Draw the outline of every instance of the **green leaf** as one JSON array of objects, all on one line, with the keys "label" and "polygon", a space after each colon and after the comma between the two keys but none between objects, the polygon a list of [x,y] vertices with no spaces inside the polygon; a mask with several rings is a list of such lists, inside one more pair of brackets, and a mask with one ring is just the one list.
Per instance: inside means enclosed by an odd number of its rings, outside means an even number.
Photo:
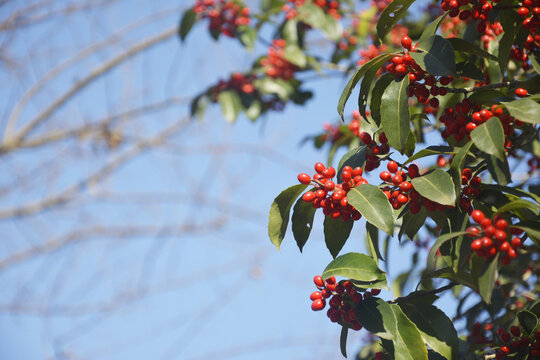
[{"label": "green leaf", "polygon": [[520,229],[526,232],[529,237],[535,242],[537,246],[540,246],[540,222],[538,221],[523,221],[517,224],[511,226]]},{"label": "green leaf", "polygon": [[502,102],[502,105],[507,109],[511,116],[516,118],[521,121],[529,123],[536,124],[540,122],[540,104],[533,100],[529,98],[524,98],[516,100],[509,102]]},{"label": "green leaf", "polygon": [[528,336],[532,335],[535,330],[537,330],[539,326],[539,321],[536,315],[530,311],[526,310],[521,310],[517,315],[520,324],[523,328],[525,332],[525,335]]},{"label": "green leaf", "polygon": [[257,35],[257,32],[255,28],[249,26],[243,25],[237,28],[238,37],[240,41],[247,49],[251,51],[253,49]]},{"label": "green leaf", "polygon": [[455,51],[458,51],[468,53],[496,61],[497,61],[497,57],[484,50],[477,46],[463,39],[459,38],[450,38],[446,40],[448,40]]},{"label": "green leaf", "polygon": [[289,219],[290,210],[294,202],[298,197],[306,188],[309,185],[302,184],[298,184],[290,187],[281,192],[274,200],[271,206],[269,216],[268,234],[272,243],[280,250],[280,245],[285,235]]},{"label": "green leaf", "polygon": [[260,101],[256,99],[254,99],[251,103],[250,105],[245,111],[246,116],[251,120],[255,120],[261,115],[262,111],[262,107]]},{"label": "green leaf", "polygon": [[410,116],[408,98],[409,77],[405,76],[399,82],[395,81],[391,83],[385,90],[382,96],[381,117],[381,124],[388,140],[389,145],[403,153],[410,130]]},{"label": "green leaf", "polygon": [[455,359],[458,357],[459,345],[459,340],[455,329],[451,320],[447,317],[445,313],[433,305],[425,302],[405,301],[398,303],[404,313],[416,326],[420,332],[425,342],[435,351],[447,359]]},{"label": "green leaf", "polygon": [[179,34],[181,41],[184,41],[188,34],[192,28],[196,20],[196,14],[193,8],[188,8],[184,13],[181,20],[179,30]]},{"label": "green leaf", "polygon": [[351,231],[354,224],[353,220],[344,221],[340,218],[334,219],[330,216],[325,216],[324,223],[324,230],[325,242],[328,249],[333,257],[336,258],[342,248],[349,237]]},{"label": "green leaf", "polygon": [[461,190],[461,177],[465,161],[468,153],[472,144],[471,140],[459,149],[452,161],[450,168],[450,173],[452,177],[455,187],[456,199],[458,198]]},{"label": "green leaf", "polygon": [[382,54],[371,60],[362,66],[358,69],[356,71],[350,79],[344,88],[340,97],[337,108],[338,113],[343,120],[343,116],[345,105],[353,90],[356,86],[359,81],[364,75],[368,69],[372,67],[374,63],[378,63],[381,58],[387,58],[388,54]]},{"label": "green leaf", "polygon": [[376,82],[371,92],[370,105],[369,105],[372,118],[378,126],[380,126],[381,118],[381,109],[380,109],[382,101],[382,96],[384,92],[388,86],[394,79],[394,74],[386,74],[379,78]]},{"label": "green leaf", "polygon": [[485,89],[483,90],[477,91],[472,94],[468,98],[471,102],[477,105],[482,105],[489,102],[494,102],[494,100],[500,98],[504,97],[504,95],[501,91],[493,89]]},{"label": "green leaf", "polygon": [[512,181],[508,162],[505,155],[502,161],[491,154],[487,159],[488,170],[497,183],[501,185],[506,185]]},{"label": "green leaf", "polygon": [[405,155],[410,156],[414,153],[416,142],[416,137],[413,131],[411,130],[407,138],[404,151]]},{"label": "green leaf", "polygon": [[262,92],[266,94],[275,94],[282,100],[287,100],[291,95],[294,91],[293,86],[289,83],[281,79],[273,79],[268,77],[264,77],[263,79],[258,80],[254,83],[255,87],[259,89]]},{"label": "green leaf", "polygon": [[412,156],[408,158],[404,165],[408,164],[417,159],[424,157],[433,155],[448,154],[454,154],[455,152],[453,148],[449,146],[429,146],[426,148],[421,150]]},{"label": "green leaf", "polygon": [[218,100],[221,106],[223,114],[226,120],[231,123],[235,121],[238,115],[239,111],[242,107],[240,98],[236,92],[227,90],[228,91],[222,91],[218,96]]},{"label": "green leaf", "polygon": [[393,235],[394,221],[392,208],[385,194],[376,186],[369,184],[363,184],[357,186],[349,191],[347,195],[348,201],[351,205],[357,209],[367,221],[390,235]]},{"label": "green leaf", "polygon": [[370,332],[384,339],[392,341],[394,350],[390,357],[396,360],[424,360],[428,359],[427,349],[425,345],[419,330],[403,312],[399,306],[395,304],[390,304],[379,298],[368,298],[356,306],[356,315],[360,323]]},{"label": "green leaf", "polygon": [[376,26],[377,34],[378,38],[382,41],[389,32],[406,13],[408,8],[414,3],[414,0],[394,0],[388,4],[381,14],[377,22]]},{"label": "green leaf", "polygon": [[455,187],[449,174],[441,169],[435,169],[435,170],[427,174],[415,178],[411,180],[413,186],[422,196],[440,204],[447,205],[454,205],[456,198]]},{"label": "green leaf", "polygon": [[501,74],[505,74],[508,66],[508,62],[510,57],[510,49],[513,44],[520,27],[522,21],[515,11],[503,11],[499,13],[501,23],[504,30],[503,35],[498,43],[498,61]]},{"label": "green leaf", "polygon": [[340,348],[342,355],[346,358],[347,358],[347,354],[346,347],[348,331],[348,327],[344,326],[343,326],[341,330],[340,339]]},{"label": "green leaf", "polygon": [[379,246],[379,242],[378,229],[370,223],[366,222],[366,247],[372,258],[376,260],[379,259],[385,261],[380,252]]},{"label": "green leaf", "polygon": [[362,80],[358,100],[358,106],[360,114],[366,119],[368,118],[366,114],[366,109],[368,96],[370,92],[372,82],[382,65],[392,57],[392,54],[386,54],[386,56],[380,58],[377,62],[373,63],[370,67],[366,72]]},{"label": "green leaf", "polygon": [[434,244],[431,248],[429,254],[428,254],[426,270],[429,272],[434,272],[437,258],[437,251],[443,244],[452,239],[468,233],[464,232],[455,232],[441,235]]},{"label": "green leaf", "polygon": [[457,64],[456,65],[456,70],[457,74],[461,77],[464,77],[476,80],[484,81],[485,79],[484,74],[474,63],[470,61],[465,61],[467,62],[461,62]]},{"label": "green leaf", "polygon": [[338,276],[353,280],[365,282],[374,282],[385,281],[386,279],[385,273],[380,269],[379,269],[375,260],[367,255],[359,253],[347,253],[336,258],[330,262],[323,272],[322,278],[326,279],[332,276]]},{"label": "green leaf", "polygon": [[511,201],[498,209],[496,213],[494,215],[500,214],[513,210],[526,208],[531,210],[537,213],[540,211],[540,205],[521,199],[517,199],[512,201]]},{"label": "green leaf", "polygon": [[283,34],[283,38],[286,40],[287,44],[298,44],[299,41],[298,36],[298,23],[297,19],[291,19],[287,21],[284,23],[282,33]]},{"label": "green leaf", "polygon": [[307,58],[304,52],[297,46],[293,45],[294,46],[287,46],[284,53],[283,57],[288,61],[293,64],[301,68],[305,67],[307,63]]},{"label": "green leaf", "polygon": [[421,43],[418,43],[416,50],[420,50],[423,52],[410,52],[411,56],[422,69],[433,75],[444,76],[455,75],[455,58],[454,51],[449,41],[438,35],[430,37]]},{"label": "green leaf", "polygon": [[504,139],[505,137],[502,125],[499,119],[493,116],[492,118],[475,128],[470,134],[472,140],[477,148],[486,153],[495,156],[500,160],[504,160]]},{"label": "green leaf", "polygon": [[532,53],[529,57],[530,63],[531,61],[532,66],[537,73],[540,74],[540,63],[536,56],[533,54]]},{"label": "green leaf", "polygon": [[424,225],[427,217],[427,211],[425,207],[421,207],[420,212],[416,214],[412,214],[410,211],[406,211],[404,216],[402,225],[400,229],[399,238],[404,234],[406,234],[408,238],[412,240],[418,233],[419,229]]},{"label": "green leaf", "polygon": [[342,169],[346,166],[350,166],[354,169],[356,167],[363,167],[366,159],[367,146],[363,146],[354,148],[346,153],[340,160],[338,165],[338,169],[337,173],[339,174],[338,177],[339,181],[342,181],[341,176]]},{"label": "green leaf", "polygon": [[300,251],[302,252],[303,247],[307,241],[309,237],[313,225],[313,221],[316,210],[310,202],[306,202],[301,198],[299,198],[296,203],[293,209],[292,222],[292,231]]},{"label": "green leaf", "polygon": [[[496,256],[486,261],[480,257],[479,260],[483,262],[480,271],[478,275],[478,286],[480,295],[486,304],[490,304],[494,287],[498,272],[498,265],[499,253]],[[474,255],[473,258],[479,258]]]},{"label": "green leaf", "polygon": [[441,23],[445,18],[447,14],[447,13],[441,15],[428,25],[427,25],[419,39],[419,43],[420,42],[424,43],[425,42],[431,37],[435,35],[437,30]]}]

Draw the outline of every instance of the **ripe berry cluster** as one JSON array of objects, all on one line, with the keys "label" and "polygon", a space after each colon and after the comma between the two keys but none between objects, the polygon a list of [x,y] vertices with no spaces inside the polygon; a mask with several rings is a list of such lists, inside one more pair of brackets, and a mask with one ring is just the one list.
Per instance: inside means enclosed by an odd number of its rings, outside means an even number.
[{"label": "ripe berry cluster", "polygon": [[[522,240],[516,236],[513,237],[510,242],[506,240],[510,237],[508,233],[509,228],[509,224],[507,220],[497,217],[492,220],[486,217],[482,211],[478,210],[474,210],[471,214],[473,220],[482,227],[480,228],[472,226],[467,228],[466,230],[471,238],[477,238],[471,244],[471,249],[480,257],[491,258],[500,252],[502,253],[501,264],[507,265],[518,256],[517,250],[522,246]],[[510,228],[510,235],[519,235],[523,232],[520,229]]]},{"label": "ripe berry cluster", "polygon": [[217,97],[222,91],[229,90],[233,90],[237,92],[242,92],[246,94],[251,94],[255,92],[255,88],[253,84],[255,77],[254,75],[245,75],[241,73],[233,73],[228,81],[221,80],[211,89],[212,97],[213,101],[217,101]]},{"label": "ripe berry cluster", "polygon": [[380,133],[378,137],[379,141],[379,145],[376,141],[369,133],[365,132],[361,132],[359,135],[360,140],[367,146],[368,150],[366,157],[365,171],[369,171],[368,172],[378,168],[380,165],[380,160],[378,156],[388,154],[390,149],[387,138],[384,132]]},{"label": "ripe berry cluster", "polygon": [[503,359],[513,354],[513,353],[524,352],[528,353],[528,359],[536,359],[540,358],[540,329],[535,332],[533,337],[529,337],[523,334],[521,328],[518,326],[511,326],[509,333],[506,329],[501,328],[497,330],[497,335],[503,344],[495,354],[496,359]]},{"label": "ripe berry cluster", "polygon": [[322,208],[324,215],[330,216],[335,219],[341,218],[345,221],[352,219],[356,221],[361,218],[361,213],[348,203],[347,194],[350,189],[358,185],[368,183],[362,176],[363,172],[362,167],[357,167],[353,169],[349,166],[343,167],[341,174],[342,183],[336,184],[332,179],[336,174],[336,170],[332,167],[326,168],[323,163],[317,162],[314,167],[316,172],[312,179],[307,173],[302,173],[298,175],[299,182],[303,184],[313,184],[315,188],[305,193],[302,198],[306,202],[311,202],[314,208]]},{"label": "ripe berry cluster", "polygon": [[209,30],[215,32],[219,32],[227,36],[232,37],[236,37],[236,30],[238,26],[247,25],[250,23],[249,14],[251,10],[240,1],[236,0],[197,0],[197,1],[193,9],[195,13],[200,14],[204,18],[210,19]]},{"label": "ripe berry cluster", "polygon": [[373,289],[366,291],[362,294],[360,289],[356,288],[352,281],[347,280],[337,283],[335,277],[331,277],[325,281],[319,276],[314,276],[314,282],[317,287],[318,291],[313,292],[310,296],[312,303],[311,308],[315,311],[319,311],[324,309],[326,305],[326,299],[330,299],[328,302],[330,307],[327,313],[328,318],[333,322],[337,322],[354,330],[360,330],[362,326],[357,319],[355,311],[356,306],[365,299],[380,294],[380,289]]},{"label": "ripe berry cluster", "polygon": [[[340,20],[342,15],[339,9],[340,5],[340,0],[314,0],[313,3],[317,6],[321,8],[324,12],[330,15],[336,19],[336,20]],[[287,0],[288,4],[283,5],[282,9],[286,14],[286,19],[289,20],[298,17],[298,7],[302,6],[307,0]]]},{"label": "ripe berry cluster", "polygon": [[521,3],[521,7],[517,11],[518,15],[524,19],[522,22],[522,26],[529,31],[529,33],[525,42],[524,47],[528,50],[532,52],[540,48],[540,0],[524,0]]},{"label": "ripe berry cluster", "polygon": [[471,203],[472,199],[480,194],[480,190],[479,187],[481,183],[481,178],[478,176],[473,176],[473,171],[469,168],[463,169],[461,178],[463,187],[461,188],[460,199],[460,207],[467,211],[468,214],[471,214],[473,210]]},{"label": "ripe berry cluster", "polygon": [[505,113],[502,107],[494,105],[489,109],[483,109],[479,106],[474,106],[469,99],[464,99],[463,101],[456,104],[454,108],[449,107],[445,108],[443,115],[438,119],[447,127],[441,132],[441,136],[445,139],[453,136],[456,141],[460,141],[465,138],[469,138],[469,135],[475,128],[493,117],[499,118],[503,127],[506,138],[505,144],[508,148],[511,144],[509,137],[514,134],[515,128],[524,125],[522,122]]},{"label": "ripe berry cluster", "polygon": [[294,75],[295,71],[299,68],[286,60],[284,56],[285,52],[286,40],[282,39],[274,39],[271,45],[268,49],[268,55],[260,61],[261,65],[265,68],[265,72],[267,76],[274,78],[279,78],[287,80],[291,79]]}]

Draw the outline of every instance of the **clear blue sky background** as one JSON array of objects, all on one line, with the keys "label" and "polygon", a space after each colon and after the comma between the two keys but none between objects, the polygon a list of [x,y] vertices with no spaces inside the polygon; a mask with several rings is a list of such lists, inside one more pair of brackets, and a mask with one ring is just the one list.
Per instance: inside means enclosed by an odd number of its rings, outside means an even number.
[{"label": "clear blue sky background", "polygon": [[[317,214],[312,235],[301,255],[289,231],[279,253],[269,241],[266,230],[268,210],[273,199],[285,187],[295,184],[298,172],[312,172],[314,162],[325,160],[327,154],[300,143],[304,136],[321,132],[323,122],[337,122],[336,103],[346,78],[323,78],[306,85],[317,94],[305,107],[288,106],[284,112],[271,114],[254,124],[242,117],[233,125],[226,124],[216,106],[210,107],[201,123],[193,123],[159,150],[148,152],[116,171],[102,187],[85,189],[85,200],[102,191],[129,196],[134,193],[160,194],[159,203],[138,204],[100,199],[26,218],[0,222],[0,255],[2,259],[22,249],[31,248],[65,231],[94,222],[113,224],[162,224],[177,223],[202,224],[221,215],[226,223],[218,229],[174,237],[158,234],[130,239],[98,238],[42,255],[0,271],[0,360],[66,359],[339,359],[339,326],[330,323],[325,314],[311,312],[309,294],[314,290],[313,275],[320,274],[331,258],[324,245],[321,214]],[[189,98],[232,71],[244,71],[263,48],[247,55],[235,40],[212,41],[204,24],[198,24],[183,45],[174,37],[112,71],[71,100],[35,134],[125,110],[134,104],[147,104],[171,95]],[[131,22],[179,4],[171,1],[119,1],[66,19],[61,16],[20,31],[8,48],[20,63],[18,73],[4,65],[0,70],[0,104],[7,114],[24,92],[53,66]],[[0,185],[13,183],[15,167],[22,173],[49,158],[52,165],[35,173],[37,185],[0,197],[1,208],[7,208],[62,189],[91,170],[95,163],[107,156],[107,150],[95,150],[95,144],[75,142],[38,151],[30,150],[5,157],[0,170]],[[179,7],[165,12],[162,17],[123,37],[121,42],[104,49],[71,68],[32,100],[21,116],[22,125],[87,72],[136,41],[175,25],[190,1],[182,0]],[[184,105],[144,117],[139,126],[125,130],[132,137],[153,132],[188,113]],[[408,259],[394,241],[391,248],[391,280],[408,266]],[[360,220],[343,252],[364,251],[363,224]],[[368,333],[361,331],[348,338],[351,355]],[[20,3],[2,7],[1,19],[7,18]],[[14,311],[12,304],[24,304],[26,309]]]}]

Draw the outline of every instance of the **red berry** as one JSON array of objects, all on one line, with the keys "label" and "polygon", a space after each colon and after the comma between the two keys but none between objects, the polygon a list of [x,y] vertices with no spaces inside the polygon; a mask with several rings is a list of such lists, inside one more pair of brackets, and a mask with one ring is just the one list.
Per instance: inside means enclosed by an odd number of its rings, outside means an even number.
[{"label": "red berry", "polygon": [[508,222],[504,219],[498,219],[495,224],[495,227],[498,229],[503,231],[506,230],[507,226],[508,226]]},{"label": "red berry", "polygon": [[471,244],[471,249],[474,251],[479,251],[482,247],[482,240],[480,239],[475,239]]},{"label": "red berry", "polygon": [[529,11],[530,12],[528,8],[524,7],[522,7],[517,10],[518,15],[522,17],[527,17],[525,16],[529,15]]},{"label": "red berry", "polygon": [[396,173],[398,169],[398,165],[395,161],[391,161],[387,164],[387,168],[390,173]]},{"label": "red berry", "polygon": [[323,297],[321,292],[317,291],[315,292],[314,292],[310,295],[310,299],[313,301],[318,299],[322,299]]},{"label": "red berry", "polygon": [[324,288],[325,284],[325,282],[322,278],[322,277],[318,275],[316,276],[315,276],[313,280],[316,286],[320,288]]},{"label": "red berry", "polygon": [[310,191],[308,192],[306,192],[302,197],[305,202],[312,202],[315,198],[316,197],[314,192]]},{"label": "red berry", "polygon": [[394,175],[392,178],[392,183],[395,185],[400,185],[402,182],[403,181],[401,176],[399,175]]},{"label": "red berry", "polygon": [[322,172],[325,168],[324,164],[323,164],[319,162],[317,162],[314,167],[316,172],[320,174],[322,174]]},{"label": "red berry", "polygon": [[413,164],[411,164],[408,169],[408,174],[411,179],[412,179],[419,176],[419,169],[417,165]]},{"label": "red berry", "polygon": [[319,311],[323,309],[324,309],[325,305],[326,305],[326,301],[323,299],[315,299],[317,300],[313,301],[311,307],[313,311]]},{"label": "red berry", "polygon": [[485,217],[485,216],[482,211],[478,210],[474,210],[471,214],[471,215],[473,219],[476,223],[480,223]]},{"label": "red berry", "polygon": [[384,182],[389,182],[392,176],[388,171],[384,171],[380,173],[380,176],[381,180],[386,181]]},{"label": "red berry", "polygon": [[512,240],[511,244],[512,248],[516,249],[522,246],[522,242],[520,238],[518,237],[514,237]]},{"label": "red berry", "polygon": [[309,184],[311,180],[311,178],[308,174],[304,173],[299,173],[297,177],[299,182],[303,184]]},{"label": "red berry", "polygon": [[444,167],[446,164],[446,159],[441,155],[439,155],[437,161],[438,166],[440,167]]},{"label": "red berry", "polygon": [[521,332],[518,326],[513,326],[510,328],[510,332],[516,337],[519,337],[521,334]]},{"label": "red berry", "polygon": [[517,88],[515,91],[516,96],[521,97],[526,97],[528,94],[527,90],[522,88]]},{"label": "red berry", "polygon": [[403,36],[401,39],[401,43],[404,49],[411,50],[412,42],[412,40],[407,36]]},{"label": "red berry", "polygon": [[406,181],[405,181],[400,184],[400,188],[402,192],[407,192],[411,190],[412,188],[412,184],[410,182]]}]

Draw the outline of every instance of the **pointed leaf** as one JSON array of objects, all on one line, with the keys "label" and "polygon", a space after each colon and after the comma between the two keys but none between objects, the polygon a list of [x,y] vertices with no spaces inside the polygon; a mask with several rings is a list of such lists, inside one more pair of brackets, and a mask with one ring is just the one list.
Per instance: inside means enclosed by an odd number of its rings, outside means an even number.
[{"label": "pointed leaf", "polygon": [[279,249],[287,228],[289,218],[290,210],[298,196],[306,189],[307,185],[303,184],[298,184],[290,187],[281,192],[275,199],[270,208],[268,231],[271,242]]},{"label": "pointed leaf", "polygon": [[378,229],[374,226],[368,222],[366,222],[366,246],[372,258],[376,260],[379,259],[385,261],[381,254],[379,248],[379,242]]},{"label": "pointed leaf", "polygon": [[484,50],[477,46],[463,39],[459,38],[450,38],[446,40],[448,40],[452,46],[455,51],[463,52],[468,53],[479,56],[496,61],[497,61],[497,57]]},{"label": "pointed leaf", "polygon": [[512,181],[511,176],[509,165],[505,155],[502,161],[496,157],[490,154],[487,159],[488,171],[498,184],[502,185],[506,185]]},{"label": "pointed leaf", "polygon": [[235,121],[238,115],[240,109],[242,108],[241,101],[237,93],[232,91],[224,91],[218,94],[218,100],[220,104],[222,109],[223,115],[227,121],[231,123]]},{"label": "pointed leaf", "polygon": [[529,98],[524,98],[516,100],[509,102],[502,102],[502,105],[506,107],[511,116],[516,118],[521,121],[529,123],[536,124],[540,122],[540,117],[537,115],[540,114],[540,104],[533,100]]},{"label": "pointed leaf", "polygon": [[421,333],[424,340],[432,349],[447,359],[453,359],[457,358],[459,349],[459,340],[455,329],[451,320],[447,317],[445,313],[433,305],[424,302],[404,301],[399,303],[399,305],[405,314],[416,326]]},{"label": "pointed leaf", "polygon": [[431,248],[429,254],[428,254],[426,270],[430,272],[434,271],[437,258],[437,251],[443,244],[452,239],[468,233],[466,232],[455,232],[441,235],[434,244]]},{"label": "pointed leaf", "polygon": [[384,63],[392,58],[392,54],[386,54],[386,56],[381,57],[378,61],[373,64],[366,72],[362,80],[358,100],[358,108],[361,115],[366,119],[368,118],[366,114],[366,109],[368,96],[370,92],[372,82],[376,75],[379,70]]},{"label": "pointed leaf", "polygon": [[301,252],[304,246],[308,239],[313,226],[313,221],[316,210],[310,202],[306,202],[300,197],[297,201],[293,209],[292,222],[292,229],[294,237]]},{"label": "pointed leaf", "polygon": [[293,64],[301,68],[305,67],[307,63],[307,58],[304,52],[297,46],[293,45],[294,46],[287,46],[284,53],[283,57],[288,61]]},{"label": "pointed leaf", "polygon": [[447,205],[454,205],[456,198],[455,187],[449,174],[441,169],[437,169],[427,174],[412,179],[411,182],[415,190],[419,192],[422,196],[440,204]]},{"label": "pointed leaf", "polygon": [[325,216],[324,223],[323,222],[324,230],[325,242],[328,249],[333,257],[336,258],[342,248],[349,237],[351,231],[353,226],[354,222],[353,220],[344,221],[340,218],[334,219],[330,216]]},{"label": "pointed leaf", "polygon": [[475,128],[470,134],[472,140],[477,148],[486,153],[494,156],[501,160],[504,160],[504,131],[501,123],[499,119],[493,116],[492,118]]},{"label": "pointed leaf", "polygon": [[435,35],[437,30],[441,23],[445,18],[447,14],[447,13],[441,15],[428,25],[427,25],[419,39],[419,43],[424,43],[430,38]]},{"label": "pointed leaf", "polygon": [[391,357],[396,360],[424,360],[428,359],[427,349],[419,330],[403,312],[399,306],[395,304],[390,304],[379,298],[370,298],[361,302],[356,308],[356,314],[359,321],[367,330],[384,339],[392,341],[394,352]]},{"label": "pointed leaf", "polygon": [[418,44],[416,50],[420,50],[423,52],[410,52],[411,57],[413,58],[420,67],[432,75],[445,76],[455,75],[455,58],[454,51],[449,41],[438,35],[435,35]]},{"label": "pointed leaf", "polygon": [[184,13],[182,17],[179,29],[179,35],[181,40],[184,41],[194,24],[196,20],[196,14],[193,8],[188,8]]},{"label": "pointed leaf", "polygon": [[455,187],[456,199],[458,198],[461,190],[461,177],[465,161],[468,153],[472,144],[471,140],[459,149],[452,161],[450,169],[450,173]]},{"label": "pointed leaf", "polygon": [[540,205],[521,199],[518,199],[511,201],[498,209],[496,213],[494,215],[500,214],[517,209],[521,209],[526,208],[531,210],[536,213],[540,213]]},{"label": "pointed leaf", "polygon": [[408,164],[417,159],[424,157],[433,155],[448,154],[454,154],[455,152],[452,147],[448,146],[430,146],[426,148],[421,150],[412,156],[408,158],[404,165]]},{"label": "pointed leaf", "polygon": [[358,69],[356,71],[353,75],[349,80],[342,92],[339,99],[337,109],[340,116],[343,121],[343,116],[345,105],[353,90],[356,86],[359,81],[364,75],[368,69],[372,67],[376,63],[378,63],[381,58],[386,58],[388,54],[384,54],[376,57],[365,64]]},{"label": "pointed leaf", "polygon": [[346,347],[348,331],[348,327],[344,326],[343,326],[341,330],[340,339],[340,348],[342,355],[346,358],[347,358],[347,354]]},{"label": "pointed leaf", "polygon": [[409,99],[408,93],[409,77],[405,76],[399,81],[394,81],[387,87],[382,96],[381,117],[381,124],[388,140],[389,145],[403,153],[410,130],[410,116],[408,99]]},{"label": "pointed leaf", "polygon": [[370,104],[369,106],[372,118],[378,126],[380,126],[381,118],[381,110],[382,96],[389,84],[393,82],[394,78],[394,74],[386,74],[379,78],[376,82],[371,92]]},{"label": "pointed leaf", "polygon": [[243,25],[237,28],[238,37],[240,41],[248,50],[252,50],[255,44],[255,41],[257,36],[257,32],[255,28],[249,26]]},{"label": "pointed leaf", "polygon": [[480,295],[486,304],[490,304],[495,283],[498,273],[498,264],[499,254],[491,259],[484,262],[481,268],[478,278],[478,286]]},{"label": "pointed leaf", "polygon": [[380,40],[383,40],[390,31],[397,23],[406,13],[408,8],[413,4],[415,0],[394,0],[388,4],[381,14],[377,22],[376,28],[377,30],[377,35]]},{"label": "pointed leaf", "polygon": [[535,314],[530,311],[526,310],[521,310],[517,315],[519,322],[519,323],[523,328],[525,332],[525,335],[528,336],[532,335],[535,330],[537,330],[539,326],[539,320]]},{"label": "pointed leaf", "polygon": [[351,280],[355,280],[365,282],[372,282],[385,281],[386,279],[385,273],[380,269],[379,269],[375,260],[367,255],[359,253],[348,253],[338,257],[329,263],[323,272],[322,278],[326,279],[332,276],[337,276],[346,278]]},{"label": "pointed leaf", "polygon": [[392,208],[386,196],[378,187],[368,184],[362,184],[350,190],[347,195],[349,204],[356,208],[368,222],[387,233],[393,236],[394,221]]}]

